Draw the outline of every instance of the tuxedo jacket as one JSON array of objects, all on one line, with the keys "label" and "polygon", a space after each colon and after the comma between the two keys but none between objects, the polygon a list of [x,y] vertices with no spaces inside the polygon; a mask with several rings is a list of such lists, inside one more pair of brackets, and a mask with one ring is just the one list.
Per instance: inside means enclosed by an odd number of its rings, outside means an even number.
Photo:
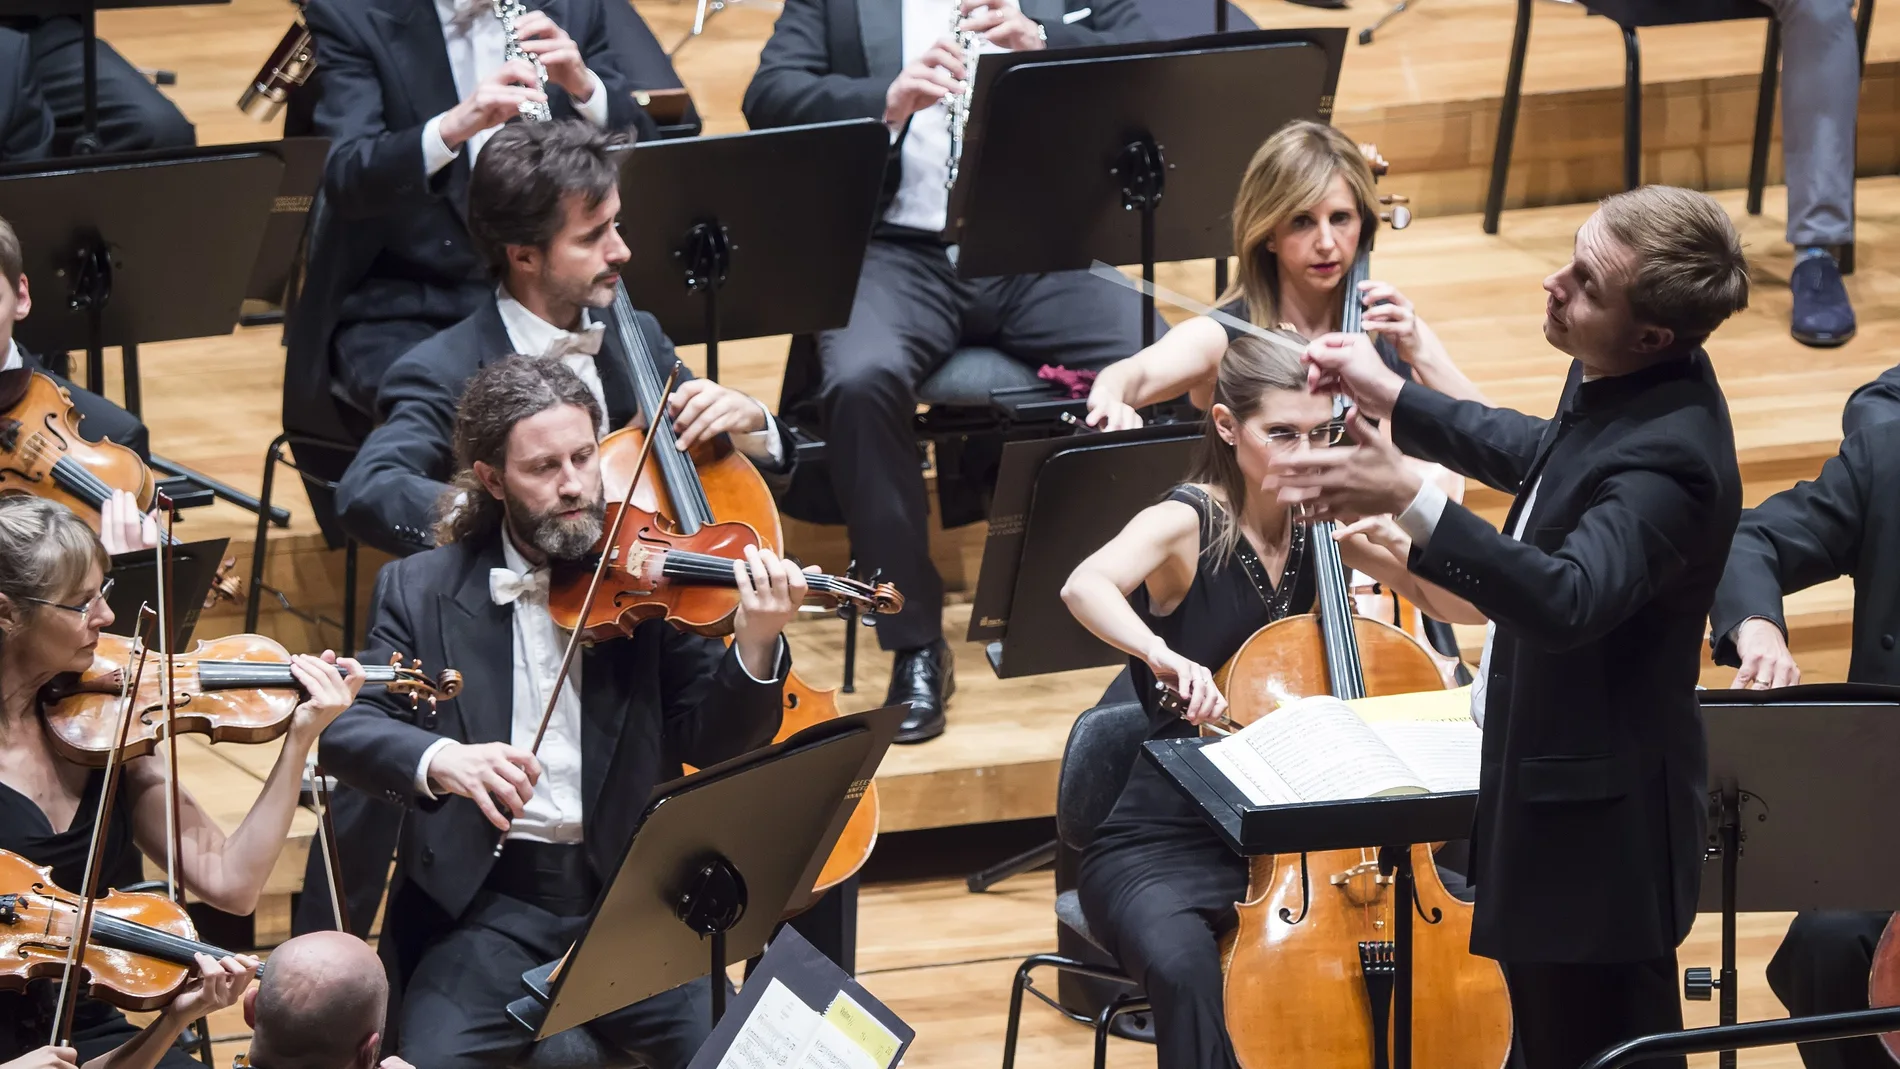
[{"label": "tuxedo jacket", "polygon": [[1699,352],[1629,375],[1583,383],[1574,365],[1555,420],[1448,398],[1408,382],[1391,419],[1396,442],[1407,451],[1517,496],[1503,530],[1511,531],[1536,488],[1523,540],[1513,540],[1461,505],[1449,504],[1427,543],[1412,550],[1410,569],[1473,603],[1496,623],[1486,698],[1479,799],[1473,837],[1473,882],[1478,885],[1472,951],[1508,962],[1627,963],[1663,956],[1679,944],[1693,920],[1706,839],[1706,749],[1696,692],[1703,630],[1740,513],[1741,483],[1727,407],[1706,354]]},{"label": "tuxedo jacket", "polygon": [[[411,808],[402,821],[396,881],[418,888],[451,920],[460,917],[490,873],[498,833],[471,800],[449,795],[427,798],[414,789],[422,752],[441,737],[472,743],[511,742],[514,698],[513,607],[494,604],[489,592],[489,570],[506,565],[498,534],[476,544],[456,543],[395,561],[380,572],[371,611],[365,660],[385,663],[393,652],[420,659],[431,672],[452,667],[464,676],[459,697],[419,714],[382,688],[368,689],[321,737],[323,766],[356,789]],[[654,787],[682,775],[682,762],[705,767],[767,744],[780,726],[782,685],[754,682],[724,641],[694,636],[655,621],[641,624],[631,637],[590,646],[581,654],[584,845],[592,870],[606,882],[615,874]],[[782,644],[777,679],[790,668]]]},{"label": "tuxedo jacket", "polygon": [[53,117],[33,77],[29,40],[26,34],[0,26],[0,164],[40,160],[49,156],[54,132]]},{"label": "tuxedo jacket", "polygon": [[[347,439],[331,406],[330,339],[338,324],[369,320],[426,320],[448,325],[471,313],[493,283],[465,228],[466,194],[471,167],[466,150],[433,176],[425,175],[421,137],[423,125],[460,102],[439,20],[432,0],[311,0],[304,13],[316,45],[318,93],[314,116],[315,132],[332,140],[318,207],[313,214],[304,288],[286,332],[285,413],[288,428]],[[539,0],[526,6],[544,11],[576,41],[607,92],[609,128],[653,136],[657,128],[631,98],[633,84],[610,40],[603,0]],[[549,83],[549,102],[556,119],[578,117],[566,91]]]},{"label": "tuxedo jacket", "polygon": [[[752,129],[884,116],[886,91],[903,67],[902,0],[787,0],[741,103],[744,115]],[[1060,48],[1148,40],[1153,35],[1139,13],[1137,0],[1021,0],[1022,11],[1045,28],[1049,48]],[[879,211],[889,204],[900,180],[901,135],[891,146]],[[1071,23],[1064,23],[1065,14],[1090,12]]]},{"label": "tuxedo jacket", "polygon": [[1713,656],[1718,664],[1739,666],[1733,630],[1749,617],[1766,617],[1787,633],[1782,596],[1846,574],[1855,580],[1850,681],[1900,685],[1900,652],[1896,652],[1896,636],[1900,636],[1900,514],[1900,421],[1886,420],[1850,434],[1817,477],[1772,496],[1743,514],[1711,614]]},{"label": "tuxedo jacket", "polygon": [[[481,367],[514,352],[492,291],[471,316],[415,347],[392,366],[378,394],[379,422],[337,485],[337,507],[345,529],[360,541],[400,557],[434,545],[432,530],[441,496],[454,472],[452,434],[458,404],[468,382]],[[614,331],[606,331],[598,363],[610,427],[624,427],[639,414],[632,378]],[[676,357],[674,347],[651,314],[636,311],[635,318],[662,382],[679,365],[682,381],[694,376]],[[796,450],[782,421],[778,426],[787,470]],[[784,477],[782,472],[766,471],[769,480]]]}]

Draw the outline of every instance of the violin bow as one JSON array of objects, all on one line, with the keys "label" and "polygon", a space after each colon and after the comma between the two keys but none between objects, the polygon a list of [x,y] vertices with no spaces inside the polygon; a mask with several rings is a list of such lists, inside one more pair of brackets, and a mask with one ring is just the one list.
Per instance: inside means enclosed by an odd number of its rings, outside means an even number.
[{"label": "violin bow", "polygon": [[[570,633],[554,685],[548,697],[530,751],[530,755],[536,755],[548,729],[554,711],[568,678],[572,663],[613,552],[616,539],[631,505],[658,434],[654,433],[654,424],[665,415],[663,405],[658,416],[651,419],[620,507],[604,535],[603,546],[581,606],[575,628]],[[671,395],[680,375],[681,365],[676,362],[666,381],[660,395],[663,399]],[[506,831],[494,847],[494,856],[499,858],[506,840]]]},{"label": "violin bow", "polygon": [[163,493],[154,493],[154,506],[162,510],[166,522],[155,545],[158,643],[165,704],[166,778],[166,879],[168,896],[181,904],[185,898],[177,875],[182,854],[181,802],[176,729],[175,672],[172,626],[177,614],[173,605],[174,575],[173,569],[176,509]]},{"label": "violin bow", "polygon": [[352,932],[346,898],[341,889],[341,868],[340,853],[332,817],[330,795],[326,777],[320,761],[312,761],[313,800],[317,809],[319,845],[324,850],[327,888],[332,906],[337,931]]},{"label": "violin bow", "polygon": [[109,753],[96,811],[77,913],[72,931],[49,1043],[54,1046],[69,1046],[78,993],[78,978],[89,939],[106,834],[114,805],[131,719],[131,709],[142,683],[147,648],[139,637],[149,620],[156,620],[156,615],[149,604],[141,605],[133,641],[139,657],[128,689],[121,669],[121,693],[116,743]]}]

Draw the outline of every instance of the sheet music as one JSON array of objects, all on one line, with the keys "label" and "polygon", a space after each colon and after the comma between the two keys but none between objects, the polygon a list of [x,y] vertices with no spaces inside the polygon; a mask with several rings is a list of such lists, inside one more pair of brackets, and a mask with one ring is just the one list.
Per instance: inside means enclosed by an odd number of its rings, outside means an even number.
[{"label": "sheet music", "polygon": [[[1214,751],[1250,750],[1270,768],[1299,801],[1328,801],[1425,792],[1429,787],[1344,702],[1332,697],[1314,697],[1290,703],[1225,740],[1205,748],[1211,759]],[[1223,755],[1229,765],[1246,766],[1247,757],[1225,751]],[[1247,791],[1246,782],[1236,778],[1236,785]]]},{"label": "sheet music", "polygon": [[1278,805],[1294,803],[1301,800],[1260,754],[1250,747],[1228,745],[1229,739],[1206,747],[1202,752],[1207,761],[1220,771],[1256,805]]},{"label": "sheet music", "polygon": [[899,1046],[896,1037],[841,992],[824,1014],[819,1014],[774,976],[719,1063],[717,1069],[888,1069],[890,1059],[894,1059]]},{"label": "sheet music", "polygon": [[1372,725],[1372,729],[1399,758],[1435,793],[1478,790],[1483,732],[1467,716],[1456,720],[1391,721]]}]

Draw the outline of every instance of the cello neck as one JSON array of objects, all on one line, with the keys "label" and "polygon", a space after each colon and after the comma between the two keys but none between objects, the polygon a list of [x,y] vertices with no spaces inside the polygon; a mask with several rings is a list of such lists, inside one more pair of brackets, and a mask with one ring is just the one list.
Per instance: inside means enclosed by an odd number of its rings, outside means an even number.
[{"label": "cello neck", "polygon": [[1364,673],[1352,617],[1352,605],[1346,571],[1337,542],[1333,538],[1334,525],[1330,520],[1311,524],[1309,543],[1315,555],[1318,613],[1327,669],[1333,695],[1343,700],[1365,697]]},{"label": "cello neck", "polygon": [[683,534],[692,534],[715,519],[692,457],[676,448],[673,428],[665,411],[664,382],[640,327],[624,284],[617,281],[610,319],[649,435],[658,438],[652,451],[673,506],[671,519]]}]

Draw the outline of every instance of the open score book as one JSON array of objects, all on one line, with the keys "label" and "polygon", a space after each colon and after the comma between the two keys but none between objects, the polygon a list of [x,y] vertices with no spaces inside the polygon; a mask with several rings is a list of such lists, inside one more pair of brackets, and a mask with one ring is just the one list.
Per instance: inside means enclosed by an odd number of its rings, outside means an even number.
[{"label": "open score book", "polygon": [[1325,695],[1291,702],[1243,729],[1202,749],[1202,755],[1256,805],[1277,805],[1414,794],[1472,791],[1478,787],[1482,731],[1469,719],[1468,687],[1463,689],[1347,702]]}]

